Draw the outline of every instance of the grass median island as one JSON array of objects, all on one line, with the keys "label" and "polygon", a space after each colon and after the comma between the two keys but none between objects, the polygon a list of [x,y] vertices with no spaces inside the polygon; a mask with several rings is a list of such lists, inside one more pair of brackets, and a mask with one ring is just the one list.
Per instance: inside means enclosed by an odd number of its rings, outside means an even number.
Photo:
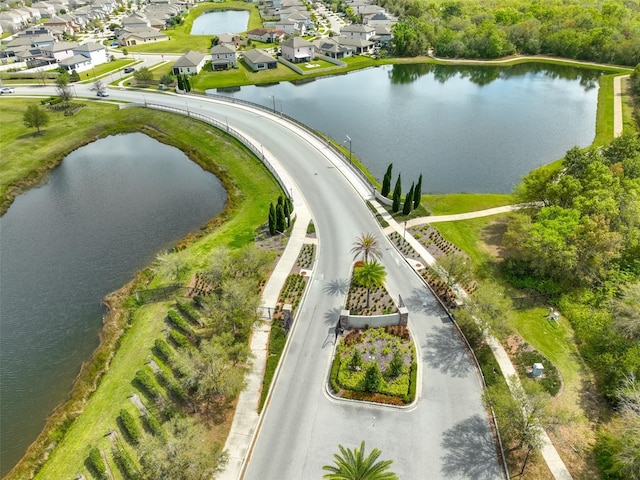
[{"label": "grass median island", "polygon": [[[281,193],[278,185],[260,161],[238,142],[208,125],[180,116],[137,108],[120,110],[115,106],[89,103],[71,118],[51,113],[51,121],[41,136],[35,136],[22,124],[22,116],[27,106],[40,101],[14,98],[0,101],[0,113],[5,121],[0,136],[2,151],[11,151],[13,155],[3,155],[0,171],[0,186],[2,190],[2,204],[6,210],[14,195],[44,181],[48,171],[56,167],[68,153],[98,138],[121,133],[138,131],[179,148],[194,161],[219,177],[229,196],[223,212],[200,230],[179,242],[180,258],[188,276],[206,266],[213,252],[222,247],[237,248],[252,242],[256,226],[264,224],[270,201]],[[124,409],[135,415],[135,421],[141,424],[136,408],[128,397],[137,391],[133,383],[137,371],[143,368],[152,351],[155,339],[162,336],[169,302],[161,302],[137,307],[130,294],[142,285],[150,289],[167,282],[167,277],[145,269],[132,282],[106,298],[111,310],[101,336],[101,343],[90,362],[83,367],[68,401],[51,415],[43,432],[29,450],[21,462],[6,478],[11,479],[26,478],[40,466],[45,455],[49,457],[36,478],[74,478],[79,471],[83,471],[91,447],[97,447],[107,454],[111,452],[110,439],[104,436],[114,427],[120,410]],[[219,441],[225,439],[230,422],[222,422],[218,425],[207,425],[206,437]],[[115,478],[123,478],[119,469],[110,465]],[[134,449],[123,441],[130,456]]]}]

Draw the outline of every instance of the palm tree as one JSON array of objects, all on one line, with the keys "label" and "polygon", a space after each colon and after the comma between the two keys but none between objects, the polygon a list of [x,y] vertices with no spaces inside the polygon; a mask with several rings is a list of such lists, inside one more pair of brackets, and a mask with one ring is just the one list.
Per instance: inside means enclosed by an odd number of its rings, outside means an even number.
[{"label": "palm tree", "polygon": [[366,262],[355,269],[353,275],[354,281],[367,289],[367,298],[366,307],[369,308],[370,298],[370,289],[378,288],[384,284],[386,277],[386,271],[383,265],[376,260]]},{"label": "palm tree", "polygon": [[379,449],[375,447],[367,457],[364,456],[365,442],[362,441],[360,448],[355,447],[352,451],[339,445],[341,455],[334,454],[335,461],[335,465],[329,465],[323,466],[323,470],[330,472],[323,476],[324,479],[333,480],[399,480],[399,477],[394,473],[387,471],[393,460],[377,461],[381,453]]},{"label": "palm tree", "polygon": [[370,233],[367,233],[356,239],[351,250],[354,255],[354,260],[356,260],[361,254],[365,263],[369,261],[369,257],[380,260],[382,257],[382,252],[376,236]]}]

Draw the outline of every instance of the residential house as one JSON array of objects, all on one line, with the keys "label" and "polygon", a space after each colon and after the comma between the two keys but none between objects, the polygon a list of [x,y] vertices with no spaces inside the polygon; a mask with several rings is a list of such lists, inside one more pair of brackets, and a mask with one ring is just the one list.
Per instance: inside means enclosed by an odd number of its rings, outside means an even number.
[{"label": "residential house", "polygon": [[57,15],[55,15],[43,23],[44,26],[52,30],[61,32],[69,35],[73,35],[74,31],[73,27],[69,23],[68,21],[64,19]]},{"label": "residential house", "polygon": [[296,35],[304,36],[306,33],[306,27],[304,23],[291,20],[282,20],[275,22],[274,26],[276,29],[284,31],[288,35]]},{"label": "residential house", "polygon": [[373,41],[356,38],[348,37],[341,35],[336,37],[333,37],[339,44],[349,48],[352,48],[356,54],[373,54],[375,45]]},{"label": "residential house", "polygon": [[390,44],[393,38],[393,35],[390,27],[382,26],[376,26],[375,34],[372,39],[377,43],[382,46],[386,46]]},{"label": "residential house", "polygon": [[169,37],[165,34],[156,29],[150,28],[127,29],[123,28],[118,31],[117,39],[120,46],[132,46],[141,44],[154,43],[169,40]]},{"label": "residential house", "polygon": [[24,23],[22,15],[14,10],[10,10],[8,11],[0,13],[0,24],[4,32],[14,33],[19,31],[26,27],[26,23]]},{"label": "residential house", "polygon": [[49,3],[45,2],[38,2],[32,4],[32,8],[38,9],[42,18],[50,18],[55,15],[56,11],[53,5]]},{"label": "residential house", "polygon": [[60,60],[58,63],[59,66],[70,72],[75,70],[78,73],[88,70],[92,68],[91,59],[83,55],[73,55],[73,56]]},{"label": "residential house", "polygon": [[281,44],[282,57],[287,60],[293,63],[310,62],[315,56],[315,48],[313,44],[300,37],[290,37]]},{"label": "residential house", "polygon": [[211,49],[212,66],[213,70],[227,70],[228,68],[237,66],[237,55],[235,46],[231,44],[218,44]]},{"label": "residential house", "polygon": [[52,44],[41,48],[42,57],[46,60],[53,61],[57,63],[67,58],[74,56],[74,50],[79,45],[75,43],[65,42],[56,42]]},{"label": "residential house", "polygon": [[175,62],[172,67],[172,73],[175,75],[183,74],[192,75],[197,75],[203,67],[206,61],[205,55],[199,52],[193,51],[189,51]]},{"label": "residential house", "polygon": [[227,33],[218,35],[218,45],[223,44],[227,45],[231,45],[235,47],[235,49],[239,48],[242,45],[246,45],[246,40],[239,35]]},{"label": "residential house", "polygon": [[357,24],[351,24],[344,26],[341,30],[340,35],[351,39],[370,40],[375,34],[375,28],[367,25]]},{"label": "residential house", "polygon": [[274,69],[277,68],[277,60],[262,49],[255,48],[244,52],[243,58],[245,62],[254,72],[262,70]]},{"label": "residential house", "polygon": [[283,38],[285,34],[284,31],[281,31],[273,29],[261,28],[257,28],[247,32],[247,37],[252,40],[259,41],[265,43],[275,43]]},{"label": "residential house", "polygon": [[135,13],[131,15],[122,19],[122,28],[136,29],[139,28],[150,28],[151,26],[150,21],[144,16],[139,13]]},{"label": "residential house", "polygon": [[375,28],[379,26],[390,27],[398,21],[396,17],[383,12],[377,12],[377,13],[370,15],[363,16],[363,23],[372,27]]},{"label": "residential house", "polygon": [[317,40],[313,42],[316,53],[321,54],[336,59],[352,56],[355,50],[353,47],[342,45],[333,38],[329,37]]},{"label": "residential house", "polygon": [[87,43],[80,45],[76,48],[74,48],[74,52],[76,55],[80,55],[84,56],[89,59],[92,66],[100,65],[109,61],[109,56],[107,50],[105,46],[97,43],[91,42],[87,42]]},{"label": "residential house", "polygon": [[312,21],[311,17],[308,13],[296,12],[287,17],[287,20],[292,20],[299,23],[304,25],[306,31],[312,30],[315,26],[314,22]]}]

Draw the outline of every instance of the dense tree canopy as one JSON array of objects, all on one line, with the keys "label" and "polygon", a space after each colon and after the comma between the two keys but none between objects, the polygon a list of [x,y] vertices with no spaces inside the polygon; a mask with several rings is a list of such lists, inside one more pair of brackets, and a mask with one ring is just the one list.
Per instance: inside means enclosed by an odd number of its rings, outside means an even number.
[{"label": "dense tree canopy", "polygon": [[502,2],[403,0],[381,0],[381,4],[401,20],[393,29],[396,54],[407,56],[426,54],[431,47],[436,55],[444,57],[493,58],[513,54],[547,54],[576,59],[635,66],[640,60],[640,6],[636,3],[613,0],[598,2],[584,0],[579,4],[565,0],[554,2],[547,0],[533,3],[522,0],[507,0]]}]

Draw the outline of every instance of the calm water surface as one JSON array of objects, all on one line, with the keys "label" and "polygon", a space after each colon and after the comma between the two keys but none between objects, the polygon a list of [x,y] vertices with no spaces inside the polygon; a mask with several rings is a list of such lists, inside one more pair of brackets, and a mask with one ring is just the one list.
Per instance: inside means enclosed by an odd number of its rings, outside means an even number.
[{"label": "calm water surface", "polygon": [[350,136],[353,155],[358,157],[378,179],[382,179],[389,162],[394,163],[394,181],[398,172],[402,173],[404,191],[423,173],[423,192],[445,193],[458,192],[509,192],[522,176],[537,167],[562,157],[574,145],[588,146],[594,139],[599,71],[534,64],[505,67],[457,67],[420,64],[383,66],[340,76],[323,78],[303,84],[283,83],[267,87],[248,86],[231,93],[217,92],[258,103],[293,117],[341,142],[348,149]]},{"label": "calm water surface", "polygon": [[249,16],[249,11],[229,10],[224,11],[218,11],[205,13],[196,18],[193,23],[191,31],[191,35],[218,35],[226,33],[238,33],[247,31]]},{"label": "calm water surface", "polygon": [[151,263],[160,250],[169,248],[188,233],[197,229],[221,211],[226,200],[226,194],[217,178],[193,163],[180,151],[141,134],[129,134],[99,140],[70,154],[51,175],[48,184],[19,196],[0,221],[0,464],[3,475],[14,465],[41,430],[45,419],[56,404],[65,399],[82,362],[88,359],[97,345],[103,312],[101,299],[130,280],[135,272]]}]

